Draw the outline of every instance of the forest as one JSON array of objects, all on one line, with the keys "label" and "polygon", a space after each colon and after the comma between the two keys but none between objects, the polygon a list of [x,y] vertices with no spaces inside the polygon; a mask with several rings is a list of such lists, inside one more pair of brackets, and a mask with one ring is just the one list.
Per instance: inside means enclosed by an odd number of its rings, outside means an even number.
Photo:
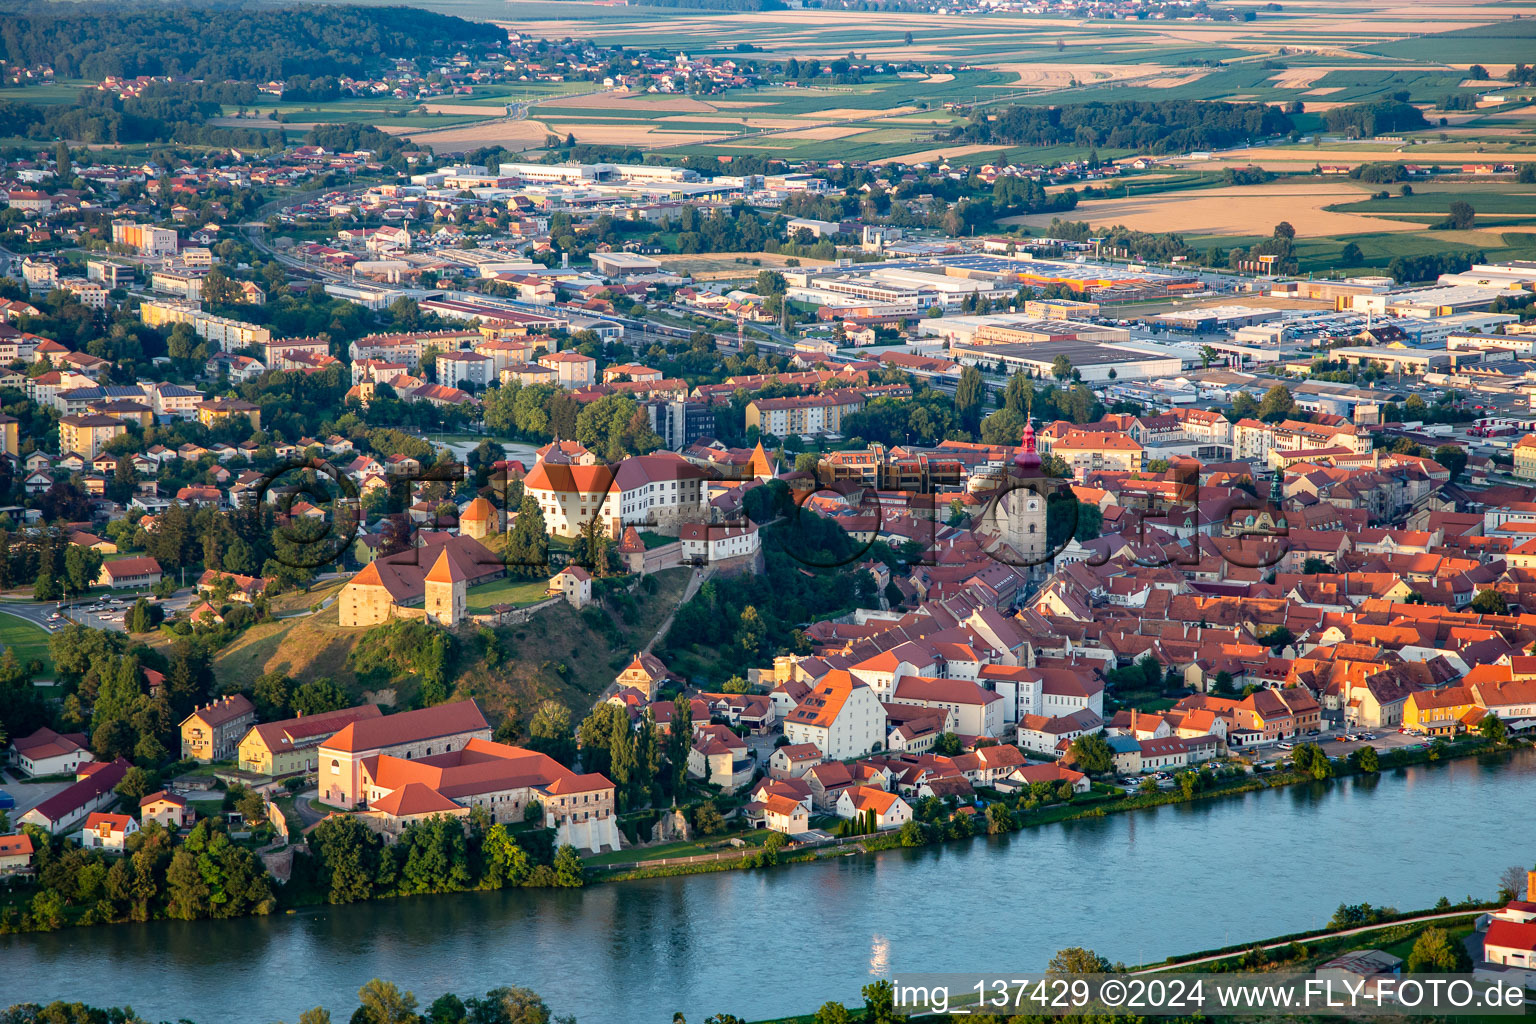
[{"label": "forest", "polygon": [[1279,107],[1261,103],[1236,103],[1189,100],[1168,100],[1151,102],[1097,102],[1057,107],[1010,106],[994,111],[977,111],[969,122],[950,131],[951,139],[978,144],[997,143],[1047,146],[1067,143],[1162,153],[1228,146],[1259,138],[1283,135],[1295,128],[1292,120]]},{"label": "forest", "polygon": [[0,0],[0,60],[25,66],[52,65],[56,79],[181,75],[216,81],[268,81],[296,74],[359,76],[376,69],[382,59],[442,56],[469,46],[495,47],[506,41],[503,29],[414,8],[315,5],[239,6],[207,2],[170,5],[146,3],[39,4],[25,0]]}]

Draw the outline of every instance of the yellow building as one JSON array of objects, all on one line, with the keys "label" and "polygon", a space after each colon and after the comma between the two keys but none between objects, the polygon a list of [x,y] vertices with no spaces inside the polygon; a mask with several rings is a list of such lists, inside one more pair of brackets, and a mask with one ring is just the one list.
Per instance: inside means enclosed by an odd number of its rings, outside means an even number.
[{"label": "yellow building", "polygon": [[126,424],[114,417],[95,414],[65,416],[60,421],[60,439],[61,453],[74,452],[89,460],[99,454],[112,439],[126,431]]},{"label": "yellow building", "polygon": [[1536,479],[1536,434],[1528,434],[1517,443],[1513,451],[1513,475],[1518,478],[1525,479]]},{"label": "yellow building", "polygon": [[197,413],[199,421],[206,426],[211,427],[227,420],[234,416],[243,416],[248,417],[252,430],[259,430],[261,425],[260,410],[256,405],[239,399],[217,399],[202,403],[198,408]]},{"label": "yellow building", "polygon": [[1403,724],[1409,731],[1425,735],[1453,735],[1464,729],[1463,718],[1478,705],[1470,688],[1465,686],[1454,686],[1435,690],[1414,691],[1405,701],[1403,712]]},{"label": "yellow building", "polygon": [[278,777],[317,770],[319,746],[351,722],[381,717],[381,710],[374,703],[253,726],[240,741],[238,759],[240,770],[254,773]]},{"label": "yellow building", "polygon": [[13,457],[19,457],[19,421],[11,416],[0,414],[0,449]]},{"label": "yellow building", "polygon": [[1053,443],[1050,450],[1052,454],[1064,460],[1080,481],[1088,473],[1102,471],[1139,472],[1142,468],[1144,447],[1127,435],[1113,432],[1073,431],[1064,438]]}]

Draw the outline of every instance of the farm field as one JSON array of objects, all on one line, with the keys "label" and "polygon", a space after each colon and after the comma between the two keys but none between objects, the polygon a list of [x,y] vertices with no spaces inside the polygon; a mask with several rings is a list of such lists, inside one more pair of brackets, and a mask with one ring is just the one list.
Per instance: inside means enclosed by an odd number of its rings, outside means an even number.
[{"label": "farm field", "polygon": [[[1330,208],[1333,204],[1356,202],[1369,196],[1374,187],[1346,181],[1293,180],[1259,185],[1222,187],[1118,198],[1092,199],[1081,202],[1071,214],[1071,219],[1107,226],[1120,225],[1147,232],[1182,232],[1211,235],[1268,235],[1278,221],[1290,221],[1300,237],[1311,237],[1412,230],[1413,225],[1363,213],[1343,212]],[[1053,214],[1009,218],[1007,223],[1041,226],[1049,223]]]}]

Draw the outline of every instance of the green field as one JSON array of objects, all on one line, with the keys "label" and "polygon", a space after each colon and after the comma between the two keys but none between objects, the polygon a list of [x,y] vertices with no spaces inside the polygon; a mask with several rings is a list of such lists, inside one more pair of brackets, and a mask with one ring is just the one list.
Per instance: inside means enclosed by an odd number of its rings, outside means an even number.
[{"label": "green field", "polygon": [[541,578],[530,580],[507,577],[468,589],[467,597],[467,610],[472,613],[488,612],[490,608],[496,605],[526,606],[540,602],[549,597],[547,579]]},{"label": "green field", "polygon": [[0,611],[0,645],[6,648],[14,648],[18,660],[24,664],[33,659],[40,660],[44,666],[39,678],[52,679],[54,672],[54,666],[48,650],[48,633],[40,627],[24,619]]}]

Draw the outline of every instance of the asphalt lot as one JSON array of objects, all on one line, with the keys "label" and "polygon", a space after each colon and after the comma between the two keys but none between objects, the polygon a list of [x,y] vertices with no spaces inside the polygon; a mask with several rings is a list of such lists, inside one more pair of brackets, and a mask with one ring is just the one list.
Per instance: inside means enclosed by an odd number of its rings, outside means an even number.
[{"label": "asphalt lot", "polygon": [[9,812],[13,823],[22,815],[45,800],[73,784],[74,780],[44,783],[6,783],[1,787],[15,799],[16,807]]}]

